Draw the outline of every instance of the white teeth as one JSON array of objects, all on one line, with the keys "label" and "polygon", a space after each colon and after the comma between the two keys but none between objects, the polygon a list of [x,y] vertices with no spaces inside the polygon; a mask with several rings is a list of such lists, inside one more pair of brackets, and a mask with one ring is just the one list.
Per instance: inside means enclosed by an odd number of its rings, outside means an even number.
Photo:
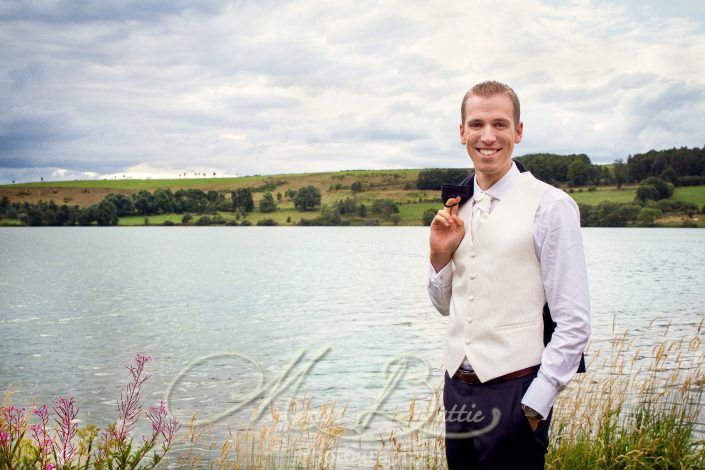
[{"label": "white teeth", "polygon": [[492,155],[498,151],[498,149],[479,149],[480,153],[487,156]]}]

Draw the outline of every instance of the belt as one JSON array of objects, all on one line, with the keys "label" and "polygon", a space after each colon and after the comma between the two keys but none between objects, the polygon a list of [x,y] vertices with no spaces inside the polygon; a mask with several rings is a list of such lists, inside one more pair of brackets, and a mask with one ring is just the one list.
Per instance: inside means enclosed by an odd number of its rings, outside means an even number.
[{"label": "belt", "polygon": [[468,371],[463,369],[459,369],[452,378],[467,384],[473,385],[488,384],[502,382],[513,379],[524,377],[532,374],[538,371],[540,366],[538,365],[533,366],[518,370],[495,378],[485,382],[481,382],[477,375],[474,371]]}]

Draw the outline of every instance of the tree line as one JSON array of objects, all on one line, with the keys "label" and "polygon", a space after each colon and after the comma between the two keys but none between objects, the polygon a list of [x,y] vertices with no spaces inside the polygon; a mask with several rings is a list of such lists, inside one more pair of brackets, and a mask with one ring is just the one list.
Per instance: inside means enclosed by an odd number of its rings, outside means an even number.
[{"label": "tree line", "polygon": [[[697,185],[705,184],[705,148],[692,148],[683,147],[664,150],[652,150],[643,154],[630,155],[625,163],[622,159],[615,160],[611,165],[594,165],[586,154],[563,155],[547,153],[528,154],[514,158],[539,179],[553,185],[583,186],[588,185],[616,185],[620,187],[624,184],[640,182],[650,177],[657,177],[676,186]],[[471,171],[467,169],[426,169],[419,172],[416,183],[416,189],[440,189],[442,184],[461,182]]]},{"label": "tree line", "polygon": [[[225,219],[217,212],[235,212],[236,221],[257,209],[252,195],[258,188],[245,187],[231,191],[229,199],[224,192],[189,189],[173,192],[169,189],[160,188],[153,191],[141,190],[131,196],[109,193],[97,204],[87,207],[66,204],[58,205],[53,201],[13,203],[5,195],[0,201],[0,218],[16,219],[25,225],[36,226],[61,226],[92,225],[109,226],[118,224],[120,217],[133,216],[149,216],[174,213],[183,214],[181,224],[209,225],[220,224],[236,225],[238,222]],[[371,223],[381,220],[399,224],[399,206],[392,199],[375,199],[366,204],[352,197],[340,200],[331,205],[321,205],[322,196],[320,190],[311,184],[298,189],[289,189],[283,194],[277,191],[276,196],[270,191],[265,192],[259,202],[258,210],[263,213],[273,213],[285,199],[293,204],[295,209],[302,212],[311,212],[320,209],[315,218],[301,218],[299,225],[345,225],[355,218],[366,218],[370,215],[379,218],[365,221]],[[277,225],[273,219],[260,220],[259,225]],[[244,220],[239,225],[250,225],[250,221]],[[166,221],[165,225],[173,225],[171,221]],[[195,219],[194,214],[201,216]]]}]

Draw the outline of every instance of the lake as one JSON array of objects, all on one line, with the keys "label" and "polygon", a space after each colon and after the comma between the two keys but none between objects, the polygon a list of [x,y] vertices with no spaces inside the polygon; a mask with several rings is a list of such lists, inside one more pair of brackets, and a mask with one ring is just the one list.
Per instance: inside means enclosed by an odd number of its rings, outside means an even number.
[{"label": "lake", "polygon": [[[441,382],[441,341],[447,321],[432,308],[425,291],[427,267],[427,227],[137,227],[133,228],[61,227],[53,228],[0,228],[0,341],[3,359],[0,365],[0,390],[13,389],[15,405],[30,406],[32,402],[52,404],[59,395],[76,397],[80,420],[104,426],[115,419],[115,404],[129,375],[125,368],[139,352],[153,356],[146,368],[151,377],[143,388],[143,404],[148,407],[168,395],[170,410],[184,422],[196,411],[199,419],[216,422],[216,433],[224,433],[223,427],[247,424],[253,408],[247,397],[269,398],[267,390],[279,373],[302,380],[284,387],[277,399],[306,395],[318,404],[330,400],[348,404],[352,436],[373,435],[385,426],[383,415],[371,415],[369,428],[354,428],[356,419],[365,420],[364,411],[407,407],[411,397],[422,397]],[[648,351],[665,335],[692,338],[704,315],[705,229],[584,228],[584,236],[589,274],[592,311],[591,351],[610,346],[614,331],[628,330],[633,346]],[[387,384],[403,364],[406,376],[389,391]]]}]

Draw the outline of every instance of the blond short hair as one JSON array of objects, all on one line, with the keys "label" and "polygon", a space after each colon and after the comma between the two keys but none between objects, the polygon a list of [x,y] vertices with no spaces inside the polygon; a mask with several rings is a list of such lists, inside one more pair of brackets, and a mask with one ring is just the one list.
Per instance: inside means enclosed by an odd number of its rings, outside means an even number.
[{"label": "blond short hair", "polygon": [[464,96],[461,106],[461,122],[464,126],[465,120],[465,106],[468,99],[473,96],[489,97],[498,94],[505,94],[511,99],[513,106],[513,114],[515,127],[518,127],[520,122],[520,104],[518,96],[512,88],[505,84],[495,81],[484,81],[473,86]]}]

